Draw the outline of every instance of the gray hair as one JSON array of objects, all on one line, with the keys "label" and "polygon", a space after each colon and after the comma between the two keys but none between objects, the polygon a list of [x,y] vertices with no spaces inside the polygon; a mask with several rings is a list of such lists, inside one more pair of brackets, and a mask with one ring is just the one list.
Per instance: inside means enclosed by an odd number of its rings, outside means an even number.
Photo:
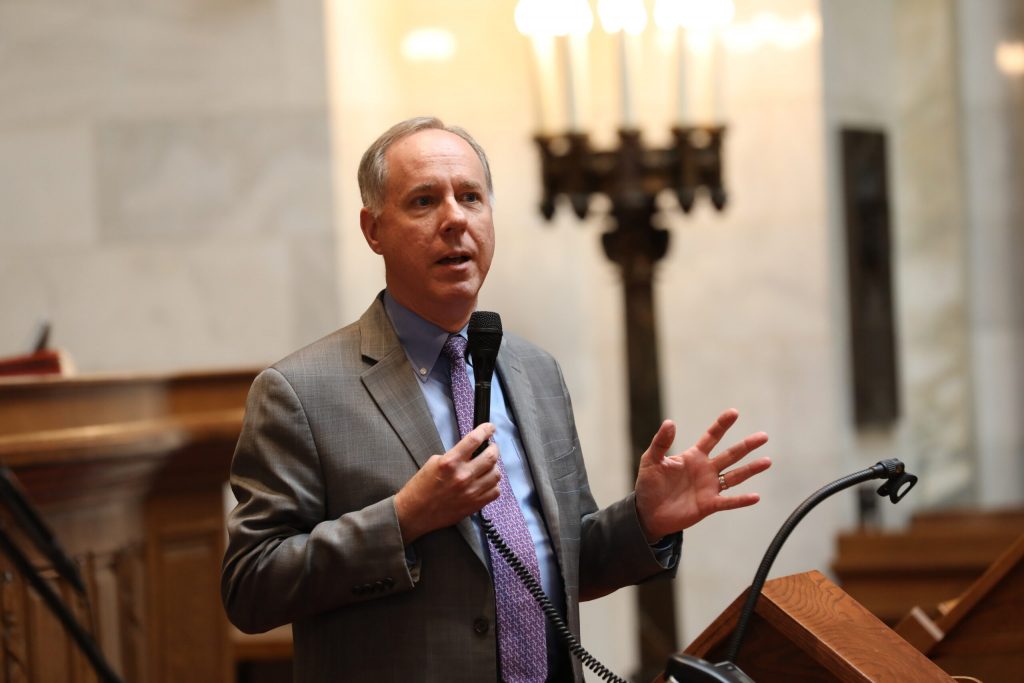
[{"label": "gray hair", "polygon": [[386,153],[391,145],[419,131],[430,129],[442,130],[457,135],[468,143],[477,155],[484,169],[488,195],[492,202],[494,197],[492,178],[488,161],[484,150],[467,131],[457,126],[447,126],[437,117],[415,117],[395,124],[374,141],[361,157],[357,176],[360,193],[363,204],[374,216],[378,216],[383,208],[388,176]]}]

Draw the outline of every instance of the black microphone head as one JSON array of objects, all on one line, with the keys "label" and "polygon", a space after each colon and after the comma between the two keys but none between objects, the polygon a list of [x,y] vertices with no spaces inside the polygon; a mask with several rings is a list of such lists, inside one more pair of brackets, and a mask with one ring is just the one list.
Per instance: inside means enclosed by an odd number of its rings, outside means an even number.
[{"label": "black microphone head", "polygon": [[499,344],[502,332],[502,327],[500,315],[494,311],[477,311],[472,313],[468,327],[469,335],[471,339],[475,334],[492,335],[496,334]]},{"label": "black microphone head", "polygon": [[501,345],[502,329],[500,315],[490,311],[475,311],[471,316],[468,327],[468,350],[473,362],[474,372],[479,380],[489,381],[493,372],[495,360]]}]

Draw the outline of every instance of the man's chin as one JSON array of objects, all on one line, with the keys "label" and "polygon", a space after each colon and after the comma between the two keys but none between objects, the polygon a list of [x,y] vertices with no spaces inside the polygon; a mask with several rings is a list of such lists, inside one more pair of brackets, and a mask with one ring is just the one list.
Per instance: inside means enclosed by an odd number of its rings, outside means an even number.
[{"label": "man's chin", "polygon": [[463,305],[467,302],[475,302],[482,285],[482,281],[475,277],[453,281],[439,282],[430,288],[432,297],[440,304],[448,304],[454,306]]}]

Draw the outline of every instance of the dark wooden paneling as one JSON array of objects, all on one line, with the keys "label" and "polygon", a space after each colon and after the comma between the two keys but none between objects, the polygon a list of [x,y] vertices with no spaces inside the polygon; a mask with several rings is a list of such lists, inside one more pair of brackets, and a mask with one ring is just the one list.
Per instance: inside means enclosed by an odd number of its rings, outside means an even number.
[{"label": "dark wooden paneling", "polygon": [[[20,534],[8,512],[0,506],[0,519],[33,564],[43,572],[98,643],[108,662],[128,683],[234,682],[234,654],[219,594],[219,575],[224,543],[223,488],[240,428],[245,397],[255,371],[188,375],[0,381],[0,460],[14,473],[64,549],[80,566],[89,596],[88,605],[48,567],[46,559]],[[56,619],[6,559],[0,556],[0,683],[47,681],[95,683],[89,663]]]}]

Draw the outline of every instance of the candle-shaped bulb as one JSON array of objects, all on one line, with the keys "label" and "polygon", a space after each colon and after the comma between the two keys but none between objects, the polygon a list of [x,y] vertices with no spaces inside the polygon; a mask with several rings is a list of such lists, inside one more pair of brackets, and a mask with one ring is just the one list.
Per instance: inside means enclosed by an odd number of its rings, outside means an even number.
[{"label": "candle-shaped bulb", "polygon": [[[579,125],[576,90],[579,86],[576,71],[581,66],[573,62],[580,62],[580,56],[574,58],[571,40],[576,42],[592,29],[593,17],[587,0],[519,0],[515,10],[515,24],[521,33],[532,38],[535,58],[538,96],[540,102],[538,117],[538,130],[542,133],[548,132],[552,117],[549,113],[555,103],[548,97],[549,86],[557,77],[555,71],[560,72],[564,96],[565,117],[569,130],[576,130]],[[560,69],[554,64],[560,62]]]},{"label": "candle-shaped bulb", "polygon": [[631,65],[634,60],[631,54],[633,46],[627,34],[638,35],[646,27],[647,15],[642,0],[598,0],[598,14],[603,28],[608,33],[617,34],[621,109],[622,120],[621,124],[624,129],[630,129],[635,127],[632,105],[631,82]]},{"label": "candle-shaped bulb", "polygon": [[647,13],[642,0],[599,0],[597,10],[603,29],[608,33],[612,34],[622,31],[631,34],[636,35],[642,32],[646,26],[647,20]]}]

